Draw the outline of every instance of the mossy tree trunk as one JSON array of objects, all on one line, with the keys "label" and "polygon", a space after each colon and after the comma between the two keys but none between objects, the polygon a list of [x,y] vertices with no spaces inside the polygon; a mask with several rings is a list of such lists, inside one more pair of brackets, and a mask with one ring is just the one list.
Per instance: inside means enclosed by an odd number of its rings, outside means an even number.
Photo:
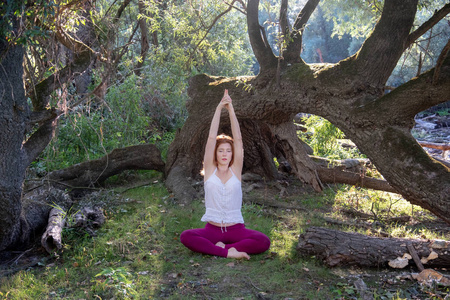
[{"label": "mossy tree trunk", "polygon": [[[418,0],[386,0],[382,15],[372,33],[356,54],[336,64],[307,64],[301,60],[298,47],[288,47],[284,54],[285,60],[277,60],[265,41],[258,22],[258,0],[249,0],[247,14],[250,40],[256,57],[261,67],[260,75],[249,78],[228,78],[199,75],[191,80],[189,90],[190,101],[187,105],[189,116],[184,126],[178,133],[170,149],[166,166],[167,186],[176,192],[182,187],[180,195],[187,200],[192,200],[196,193],[185,183],[183,177],[195,177],[201,169],[204,144],[214,109],[221,98],[224,89],[228,89],[243,130],[245,156],[244,171],[254,171],[268,177],[276,177],[272,159],[281,153],[289,161],[298,177],[320,190],[321,184],[313,163],[308,158],[297,138],[291,121],[294,115],[301,112],[319,115],[327,119],[342,130],[374,164],[393,188],[411,203],[426,208],[450,224],[450,174],[448,168],[429,157],[410,133],[416,114],[430,107],[447,101],[450,94],[450,57],[442,55],[442,65],[423,74],[404,84],[388,94],[384,93],[385,84],[405,49],[440,18],[433,18],[415,31],[411,32]],[[445,5],[436,15],[446,15],[450,10],[450,5]],[[238,83],[244,80],[252,88],[247,91]],[[317,1],[309,1],[305,8],[313,9]],[[307,17],[311,14],[300,14],[298,18]],[[226,132],[226,116],[222,123]],[[300,20],[295,24],[303,24],[306,20]],[[299,31],[292,30],[291,35]]]},{"label": "mossy tree trunk", "polygon": [[[0,205],[2,209],[0,213],[0,251],[9,247],[22,246],[26,245],[35,232],[44,226],[43,220],[47,219],[49,206],[23,202],[22,188],[24,181],[26,169],[47,146],[51,140],[57,125],[57,117],[60,113],[54,108],[48,108],[51,93],[74,78],[74,73],[82,73],[90,64],[93,56],[86,44],[76,43],[57,29],[59,41],[73,51],[73,58],[65,67],[51,75],[34,86],[33,92],[29,94],[32,104],[32,110],[30,110],[24,88],[23,65],[25,50],[20,44],[8,43],[3,36],[0,36],[0,92],[1,96],[0,107],[0,127],[2,131],[0,135]],[[19,20],[16,15],[10,15],[10,19],[17,34],[23,20]]]}]

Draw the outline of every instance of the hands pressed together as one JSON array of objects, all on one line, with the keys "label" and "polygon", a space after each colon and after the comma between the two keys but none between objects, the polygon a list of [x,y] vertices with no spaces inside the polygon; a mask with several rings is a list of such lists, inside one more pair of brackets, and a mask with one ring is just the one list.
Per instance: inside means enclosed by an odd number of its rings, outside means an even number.
[{"label": "hands pressed together", "polygon": [[224,94],[219,104],[220,109],[221,108],[225,108],[228,109],[232,107],[232,100],[230,96],[228,95],[228,91],[229,90],[225,89]]}]

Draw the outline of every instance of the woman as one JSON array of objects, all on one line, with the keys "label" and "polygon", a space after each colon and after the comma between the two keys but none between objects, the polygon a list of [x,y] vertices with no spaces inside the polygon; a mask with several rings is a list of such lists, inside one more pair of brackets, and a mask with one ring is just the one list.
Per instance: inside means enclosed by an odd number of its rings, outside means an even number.
[{"label": "woman", "polygon": [[[270,247],[270,239],[263,233],[245,228],[244,222],[241,211],[242,201],[241,176],[243,165],[243,143],[238,121],[233,108],[231,99],[226,89],[224,95],[217,107],[211,123],[208,139],[205,149],[204,162],[204,182],[206,211],[201,220],[207,222],[205,228],[186,230],[180,236],[180,241],[189,249],[196,252],[230,258],[243,258],[250,259],[249,254],[255,254],[264,252]],[[223,135],[217,136],[222,108],[228,109],[230,119],[233,138]]]}]

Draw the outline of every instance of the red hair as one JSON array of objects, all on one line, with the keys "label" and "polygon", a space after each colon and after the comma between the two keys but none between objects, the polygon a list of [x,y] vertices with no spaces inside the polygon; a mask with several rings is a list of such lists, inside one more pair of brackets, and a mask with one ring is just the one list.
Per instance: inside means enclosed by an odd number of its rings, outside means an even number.
[{"label": "red hair", "polygon": [[229,167],[232,166],[232,165],[234,161],[234,142],[232,137],[223,134],[216,136],[216,145],[214,151],[214,163],[217,167],[218,164],[217,159],[217,151],[218,147],[222,144],[227,143],[231,145],[232,152],[232,156],[231,160],[229,164]]}]

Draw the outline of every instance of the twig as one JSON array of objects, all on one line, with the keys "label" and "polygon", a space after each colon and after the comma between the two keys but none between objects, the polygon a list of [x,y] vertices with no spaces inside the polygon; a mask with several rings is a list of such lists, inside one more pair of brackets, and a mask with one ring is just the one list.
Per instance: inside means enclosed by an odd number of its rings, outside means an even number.
[{"label": "twig", "polygon": [[253,287],[258,290],[261,290],[261,288],[259,288],[256,286],[255,285],[250,278],[251,277],[247,277],[248,280]]},{"label": "twig", "polygon": [[411,242],[408,242],[407,245],[408,250],[417,266],[420,272],[424,270],[424,267],[420,260],[416,251],[414,247]]},{"label": "twig", "polygon": [[152,182],[148,182],[141,184],[129,187],[124,190],[119,193],[122,194],[127,191],[131,189],[137,188],[149,185],[153,183],[153,180]]}]

